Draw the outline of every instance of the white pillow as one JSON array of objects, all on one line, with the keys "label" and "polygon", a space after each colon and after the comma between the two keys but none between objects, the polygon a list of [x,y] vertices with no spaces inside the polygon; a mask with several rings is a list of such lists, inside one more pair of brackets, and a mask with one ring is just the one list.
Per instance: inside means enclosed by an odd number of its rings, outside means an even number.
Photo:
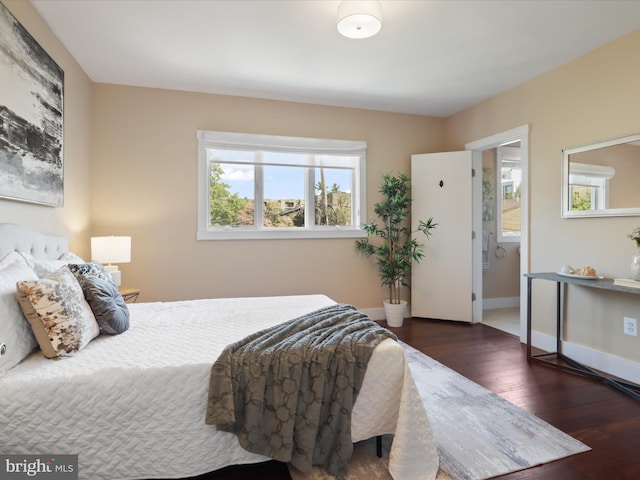
[{"label": "white pillow", "polygon": [[85,300],[82,289],[69,268],[65,265],[49,276],[41,279],[29,281],[18,281],[17,286],[19,303],[32,328],[38,343],[44,355],[48,358],[53,358],[73,355],[84,347],[99,334],[99,327],[89,305]]},{"label": "white pillow", "polygon": [[72,252],[66,252],[61,255],[58,260],[61,260],[66,262],[67,264],[72,263],[76,264],[85,263],[85,261],[79,256]]},{"label": "white pillow", "polygon": [[30,269],[22,256],[16,252],[12,252],[0,261],[0,344],[4,344],[5,353],[0,355],[0,375],[4,373],[22,361],[37,345],[36,339],[28,322],[24,316],[18,303],[16,293],[16,285],[18,281],[28,280],[37,280],[37,276],[34,271]]},{"label": "white pillow", "polygon": [[37,274],[39,278],[45,278],[53,273],[63,266],[71,263],[75,264],[84,263],[83,259],[73,253],[69,252],[64,253],[56,260],[42,260],[36,259],[30,252],[19,252],[24,258],[28,266]]}]

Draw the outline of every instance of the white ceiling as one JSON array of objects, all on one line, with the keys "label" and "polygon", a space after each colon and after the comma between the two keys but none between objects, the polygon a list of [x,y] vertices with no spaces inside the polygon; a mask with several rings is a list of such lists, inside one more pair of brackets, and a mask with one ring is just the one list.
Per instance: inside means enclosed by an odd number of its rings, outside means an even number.
[{"label": "white ceiling", "polygon": [[337,34],[336,25],[337,0],[30,0],[36,9],[93,81],[109,83],[245,96],[445,117],[554,68],[640,27],[640,0],[510,0],[484,1],[382,0],[383,22],[381,33],[369,39],[349,40]]}]

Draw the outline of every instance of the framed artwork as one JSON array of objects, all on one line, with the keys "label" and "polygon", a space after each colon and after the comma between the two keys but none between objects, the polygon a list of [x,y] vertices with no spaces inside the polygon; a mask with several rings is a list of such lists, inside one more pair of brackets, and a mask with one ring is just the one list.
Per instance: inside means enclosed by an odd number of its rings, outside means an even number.
[{"label": "framed artwork", "polygon": [[0,2],[0,92],[0,197],[9,199],[61,207],[64,201],[63,148],[63,104],[64,72],[42,48],[9,11]]}]

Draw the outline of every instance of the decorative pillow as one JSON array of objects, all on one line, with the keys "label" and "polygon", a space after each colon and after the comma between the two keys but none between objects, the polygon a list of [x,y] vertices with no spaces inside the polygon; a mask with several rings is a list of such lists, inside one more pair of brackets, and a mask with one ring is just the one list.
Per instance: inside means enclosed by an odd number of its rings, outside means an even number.
[{"label": "decorative pillow", "polygon": [[111,282],[95,276],[84,277],[81,283],[85,298],[90,306],[97,321],[104,333],[114,335],[121,334],[129,328],[129,311],[125,302],[122,296],[118,291],[117,287]]},{"label": "decorative pillow", "polygon": [[60,260],[64,261],[68,264],[72,263],[77,264],[85,263],[85,261],[79,256],[72,252],[65,252],[60,256],[58,260]]},{"label": "decorative pillow", "polygon": [[79,264],[84,262],[80,257],[70,252],[65,253],[56,260],[42,260],[36,259],[30,252],[19,252],[26,261],[29,267],[37,274],[39,278],[45,278],[60,268],[70,263]]},{"label": "decorative pillow", "polygon": [[33,350],[38,346],[30,326],[21,310],[16,297],[16,282],[23,280],[37,280],[37,276],[34,271],[30,269],[23,257],[16,252],[12,252],[0,261],[0,375],[4,373],[19,363]]},{"label": "decorative pillow", "polygon": [[94,338],[99,334],[99,327],[77,281],[68,268],[64,266],[46,278],[33,281],[18,281],[17,286],[19,303],[32,328],[39,346],[47,358],[53,358],[72,355],[82,349]]},{"label": "decorative pillow", "polygon": [[113,278],[103,265],[97,262],[88,262],[90,263],[72,264],[67,265],[80,284],[85,278],[92,277],[96,277],[109,282],[113,284]]}]

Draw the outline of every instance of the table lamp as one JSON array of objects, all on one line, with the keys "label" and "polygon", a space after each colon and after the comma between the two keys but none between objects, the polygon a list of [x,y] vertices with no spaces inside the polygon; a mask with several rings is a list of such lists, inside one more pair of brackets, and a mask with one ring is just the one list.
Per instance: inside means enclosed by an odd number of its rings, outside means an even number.
[{"label": "table lamp", "polygon": [[106,269],[112,276],[115,286],[121,286],[121,273],[118,269],[118,265],[112,265],[115,263],[129,263],[131,260],[131,236],[104,236],[102,237],[91,237],[91,252],[92,260],[99,262],[104,265]]}]

